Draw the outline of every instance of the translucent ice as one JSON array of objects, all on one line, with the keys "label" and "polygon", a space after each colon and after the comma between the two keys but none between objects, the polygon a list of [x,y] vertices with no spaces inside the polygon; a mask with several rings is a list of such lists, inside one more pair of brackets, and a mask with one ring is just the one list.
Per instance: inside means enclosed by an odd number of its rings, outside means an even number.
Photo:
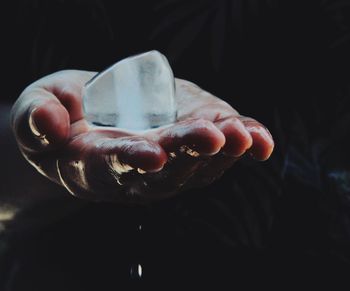
[{"label": "translucent ice", "polygon": [[176,117],[176,106],[174,98],[175,90],[174,76],[167,60],[164,55],[155,50],[142,54],[123,59],[97,75],[85,85],[83,95],[83,103],[85,114],[87,121],[93,124],[101,126],[109,126],[137,130],[141,130],[161,126],[175,121]]}]

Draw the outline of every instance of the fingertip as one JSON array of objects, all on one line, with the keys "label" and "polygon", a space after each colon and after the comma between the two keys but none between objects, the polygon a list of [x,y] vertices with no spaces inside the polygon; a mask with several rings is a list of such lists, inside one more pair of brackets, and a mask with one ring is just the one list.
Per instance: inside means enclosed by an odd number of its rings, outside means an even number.
[{"label": "fingertip", "polygon": [[213,155],[220,151],[225,143],[225,136],[211,121],[199,118],[201,119],[189,119],[178,122],[171,126],[155,131],[151,134],[148,134],[147,137],[154,141],[156,141],[167,153],[179,151],[183,147],[194,151],[201,155]]},{"label": "fingertip", "polygon": [[48,102],[43,105],[34,109],[30,114],[29,119],[29,125],[32,132],[34,136],[40,139],[47,144],[59,144],[63,143],[68,139],[69,135],[70,122],[69,115],[67,111],[61,104],[54,102]]},{"label": "fingertip", "polygon": [[243,116],[238,117],[243,123],[245,127],[249,132],[253,140],[253,144],[249,150],[249,154],[255,159],[260,161],[264,161],[268,159],[271,155],[273,151],[274,147],[274,142],[272,136],[266,127],[259,122],[252,118]]},{"label": "fingertip", "polygon": [[274,148],[274,143],[272,139],[265,147],[261,154],[260,153],[260,157],[258,157],[260,161],[265,161],[269,159],[273,152]]},{"label": "fingertip", "polygon": [[191,149],[196,150],[199,154],[204,155],[213,155],[219,152],[225,144],[225,135],[210,121],[202,119],[197,120],[193,121],[187,133],[184,135],[183,140]]},{"label": "fingertip", "polygon": [[250,151],[250,155],[255,159],[261,161],[266,161],[271,155],[273,151],[274,147],[274,142],[271,136],[266,130],[265,128],[261,127],[257,128],[255,128],[251,133],[253,140],[253,144]]},{"label": "fingertip", "polygon": [[225,136],[226,141],[222,151],[229,156],[238,157],[242,156],[252,145],[253,141],[252,137],[249,132],[245,127],[243,123],[239,119],[232,117],[217,123],[218,128],[222,131]]},{"label": "fingertip", "polygon": [[137,163],[139,166],[138,168],[146,172],[155,173],[153,172],[158,172],[162,170],[167,160],[167,156],[163,149],[154,147],[153,146],[152,150],[146,150],[137,157],[136,156]]},{"label": "fingertip", "polygon": [[161,170],[164,166],[167,161],[167,155],[160,145],[155,142],[147,140],[143,138],[135,137],[131,137],[124,140],[124,146],[122,146],[122,150],[120,153],[120,160],[125,163],[136,169],[140,169],[140,172],[157,172]]}]

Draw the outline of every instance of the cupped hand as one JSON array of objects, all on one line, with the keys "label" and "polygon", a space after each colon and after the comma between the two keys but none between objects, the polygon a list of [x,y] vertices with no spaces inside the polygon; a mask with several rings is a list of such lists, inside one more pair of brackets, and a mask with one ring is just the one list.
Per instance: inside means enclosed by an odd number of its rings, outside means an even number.
[{"label": "cupped hand", "polygon": [[248,154],[258,160],[266,160],[272,152],[274,145],[273,140],[268,130],[256,120],[241,115],[227,103],[185,80],[176,79],[176,96],[178,115],[176,123],[165,126],[136,133],[124,129],[95,127],[88,124],[84,117],[82,106],[82,89],[85,83],[94,76],[95,72],[69,70],[58,72],[40,79],[26,88],[12,108],[12,126],[20,149],[25,158],[43,175],[65,187],[72,194],[81,198],[97,201],[144,202],[161,199],[172,196],[186,189],[208,185],[223,174],[225,170],[244,154]]}]

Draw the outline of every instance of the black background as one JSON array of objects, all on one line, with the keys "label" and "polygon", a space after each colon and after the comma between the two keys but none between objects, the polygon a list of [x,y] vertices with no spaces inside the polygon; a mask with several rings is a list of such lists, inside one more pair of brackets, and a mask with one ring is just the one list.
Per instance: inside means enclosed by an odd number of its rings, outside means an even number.
[{"label": "black background", "polygon": [[[165,289],[177,284],[186,290],[190,281],[199,285],[210,280],[216,284],[227,282],[233,287],[258,285],[283,289],[289,286],[335,286],[345,279],[350,269],[350,207],[349,203],[350,185],[348,142],[350,130],[349,97],[350,87],[350,1],[304,1],[250,0],[192,1],[178,0],[156,1],[9,1],[1,3],[1,62],[2,76],[0,101],[12,104],[24,88],[36,79],[61,69],[101,70],[124,57],[155,48],[167,56],[176,76],[192,81],[228,102],[244,115],[254,116],[269,128],[276,141],[276,150],[269,162],[259,163],[244,159],[227,172],[221,180],[206,188],[185,193],[177,198],[147,207],[126,207],[104,204],[89,204],[76,214],[44,229],[8,238],[10,243],[2,259],[3,290],[113,290],[123,285],[142,287],[160,285]],[[140,263],[145,273],[141,279],[130,274],[130,269]],[[140,223],[144,226],[141,232],[136,229]]]}]

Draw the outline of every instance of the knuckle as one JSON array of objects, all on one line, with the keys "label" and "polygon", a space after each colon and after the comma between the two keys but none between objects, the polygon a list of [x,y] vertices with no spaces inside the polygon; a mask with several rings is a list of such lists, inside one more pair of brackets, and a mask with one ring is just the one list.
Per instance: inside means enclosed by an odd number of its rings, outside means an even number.
[{"label": "knuckle", "polygon": [[213,127],[213,123],[211,121],[201,118],[197,119],[193,121],[193,126],[197,127],[195,128],[198,129],[208,129],[212,127]]}]

